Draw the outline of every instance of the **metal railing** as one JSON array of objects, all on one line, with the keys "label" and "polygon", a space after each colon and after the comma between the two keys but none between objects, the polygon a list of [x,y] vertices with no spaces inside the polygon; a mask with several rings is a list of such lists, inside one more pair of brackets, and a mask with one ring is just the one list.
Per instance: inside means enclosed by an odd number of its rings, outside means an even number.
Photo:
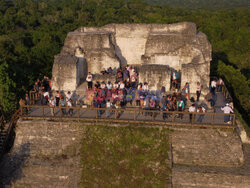
[{"label": "metal railing", "polygon": [[[188,112],[172,111],[160,111],[159,109],[151,110],[147,110],[139,108],[121,108],[117,109],[113,108],[110,109],[106,108],[91,108],[93,107],[82,108],[81,106],[75,107],[56,107],[52,108],[47,106],[43,106],[35,105],[36,101],[40,100],[41,94],[34,91],[29,91],[30,103],[31,105],[22,106],[20,109],[22,118],[30,118],[55,119],[66,119],[64,118],[78,120],[84,119],[107,120],[120,120],[135,121],[142,122],[149,121],[153,122],[153,121],[170,123],[198,124],[202,124],[213,125],[215,124],[220,125],[224,124],[223,120],[224,116],[228,116],[231,121],[231,126],[235,126],[236,118],[236,114],[212,113],[200,113],[196,112],[192,113]],[[222,92],[225,99],[232,99],[225,85],[222,85]],[[23,109],[36,109],[36,112],[25,115]],[[69,111],[70,108],[75,112],[70,116],[66,116],[63,111]],[[110,111],[111,116],[108,118],[104,118],[107,111]],[[205,117],[202,117],[202,122],[197,122],[197,118],[201,115]],[[50,111],[53,109],[56,115],[54,116],[51,114],[50,116],[48,111]],[[141,116],[143,113],[145,117],[149,114],[151,118],[146,118]],[[83,112],[90,116],[85,116],[81,115]],[[124,117],[121,117],[120,118],[121,114],[128,114]],[[189,117],[181,120],[178,117]],[[168,117],[166,121],[163,117],[164,116]],[[93,110],[96,113],[93,116]],[[99,111],[101,114],[98,115]]]},{"label": "metal railing", "polygon": [[29,94],[30,104],[33,105],[34,105],[37,100],[40,100],[41,95],[40,94],[40,93],[34,91],[30,91]]},{"label": "metal railing", "polygon": [[[115,120],[121,121],[140,122],[155,122],[177,124],[185,124],[224,125],[224,113],[203,113],[193,112],[195,113],[176,111],[162,111],[158,109],[152,110],[148,110],[136,108],[95,108],[69,107],[54,107],[34,105],[27,105],[20,108],[21,111],[20,116],[25,119],[34,119],[38,118],[43,119],[56,119],[63,120],[61,119],[78,120],[76,121],[85,120],[106,120],[110,121]],[[231,120],[230,126],[235,126],[235,114],[227,114]],[[26,113],[29,108],[31,112]]]},{"label": "metal railing", "polygon": [[6,131],[5,132],[5,136],[1,138],[3,139],[2,142],[2,150],[0,152],[0,159],[4,153],[5,150],[8,144],[8,142],[10,138],[10,135],[12,134],[10,134],[16,124],[16,123],[19,118],[20,113],[21,109],[17,109],[19,110],[16,110],[10,121],[7,125],[8,127]]}]

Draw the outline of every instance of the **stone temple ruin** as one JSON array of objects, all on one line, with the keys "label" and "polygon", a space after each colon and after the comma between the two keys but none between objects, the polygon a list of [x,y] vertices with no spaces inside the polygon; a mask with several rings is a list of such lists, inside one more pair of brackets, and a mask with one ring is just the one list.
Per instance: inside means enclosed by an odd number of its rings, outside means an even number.
[{"label": "stone temple ruin", "polygon": [[[139,75],[139,82],[147,81],[149,84],[149,89],[154,90],[165,87],[166,91],[170,90],[171,70],[178,70],[181,74],[181,89],[188,81],[190,84],[190,92],[195,94],[196,88],[196,82],[199,81],[203,87],[203,91],[208,89],[210,77],[211,46],[204,33],[198,32],[194,23],[186,22],[172,24],[111,24],[100,27],[82,27],[68,34],[63,48],[59,54],[55,56],[52,74],[52,90],[77,91],[78,87],[84,83],[87,73],[100,74],[100,71],[109,67],[115,69],[127,65],[132,65],[137,68]],[[101,76],[97,75],[101,82]]]}]

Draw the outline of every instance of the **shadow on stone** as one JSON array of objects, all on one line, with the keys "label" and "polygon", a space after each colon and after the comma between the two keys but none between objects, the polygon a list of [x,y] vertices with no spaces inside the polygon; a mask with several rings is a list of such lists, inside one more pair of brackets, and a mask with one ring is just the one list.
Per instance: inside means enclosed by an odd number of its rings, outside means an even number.
[{"label": "shadow on stone", "polygon": [[0,162],[0,187],[8,185],[11,185],[11,183],[16,181],[22,178],[24,175],[22,170],[25,165],[25,164],[27,161],[27,159],[30,155],[30,143],[26,143],[21,145],[16,149],[16,150],[9,153],[6,153],[3,157]]}]

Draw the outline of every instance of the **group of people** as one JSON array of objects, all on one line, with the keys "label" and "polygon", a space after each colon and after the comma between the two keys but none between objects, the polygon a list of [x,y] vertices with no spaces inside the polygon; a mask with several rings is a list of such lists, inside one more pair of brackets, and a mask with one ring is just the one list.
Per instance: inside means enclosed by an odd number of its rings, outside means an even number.
[{"label": "group of people", "polygon": [[[46,102],[49,98],[49,94],[51,91],[51,80],[46,76],[45,75],[41,81],[39,78],[36,80],[32,91],[36,93],[40,96],[41,96],[41,102],[42,104],[46,103]],[[20,98],[19,103],[20,106],[28,105],[32,104],[31,103],[28,92],[26,93],[24,98]],[[24,108],[26,114],[27,112],[28,114],[29,108]]]},{"label": "group of people", "polygon": [[[87,94],[87,98],[95,108],[123,108],[127,106],[132,104],[145,110],[159,110],[163,111],[163,120],[167,119],[172,114],[166,112],[176,111],[183,112],[187,105],[187,101],[191,100],[194,104],[195,100],[192,96],[190,99],[190,86],[187,82],[180,93],[174,93],[171,95],[164,96],[164,92],[160,90],[154,91],[150,91],[149,86],[147,82],[143,83],[138,83],[138,78],[139,76],[135,70],[132,66],[127,66],[122,69],[118,70],[116,74],[116,81],[112,84],[109,80],[106,84],[103,80],[103,82],[97,82],[93,85],[93,76],[89,71],[87,78],[88,85]],[[206,105],[202,106],[198,106],[196,102],[195,111],[190,108],[189,112],[202,112],[206,112]],[[199,101],[200,96],[202,88],[201,84],[197,81],[197,87],[196,94],[197,96],[196,101]],[[179,76],[177,72],[174,72],[172,80],[177,88]],[[200,115],[197,121],[201,122],[204,116]],[[182,119],[184,115],[181,113],[176,116]],[[106,110],[107,114],[106,115],[108,118],[110,115],[110,111]],[[98,116],[101,116],[101,109],[98,113]],[[145,115],[149,115],[146,112]]]},{"label": "group of people", "polygon": [[[65,96],[64,94],[59,92],[60,91],[56,91],[55,96],[55,97],[51,95],[48,100],[49,107],[50,107],[52,117],[53,116],[55,116],[55,113],[54,108],[56,107],[60,107],[60,108],[62,115],[67,115],[72,116],[73,114],[73,104],[72,93],[69,91],[68,91]],[[67,108],[65,108],[66,106]],[[68,112],[67,110],[68,109]]]},{"label": "group of people", "polygon": [[[163,111],[163,119],[166,119],[173,114],[169,113],[174,111],[183,112],[187,106],[188,99],[190,100],[192,105],[187,110],[192,113],[199,112],[197,122],[202,122],[204,115],[208,108],[205,102],[199,105],[199,99],[201,95],[202,85],[198,81],[196,88],[196,101],[193,96],[190,99],[190,87],[188,81],[184,86],[182,90],[178,93],[175,92],[166,96],[162,90],[150,91],[148,83],[138,83],[139,76],[134,67],[130,66],[127,66],[114,72],[111,67],[103,72],[103,74],[115,74],[116,79],[112,84],[110,80],[107,83],[98,81],[93,85],[93,75],[89,72],[86,79],[88,84],[87,95],[87,99],[91,101],[91,105],[96,108],[106,108],[111,110],[106,110],[106,117],[110,117],[112,108],[124,108],[128,105],[133,105],[145,110],[159,110]],[[49,105],[51,112],[51,116],[55,115],[54,107],[61,107],[61,114],[73,116],[73,102],[72,94],[69,90],[66,94],[56,91],[54,97],[51,92],[51,82],[48,77],[44,76],[43,80],[37,79],[33,87],[33,91],[40,94],[41,105]],[[216,91],[221,91],[223,84],[221,77],[218,81],[212,80],[209,93],[205,97],[206,101],[211,104],[211,108],[215,105],[216,99]],[[226,114],[234,112],[228,103],[226,106],[220,109],[225,113],[224,122],[226,123],[230,122],[230,115]],[[177,88],[179,83],[179,73],[173,71],[171,80],[172,82],[172,87]],[[24,100],[20,99],[20,105],[29,105],[30,103],[29,95],[27,93]],[[183,118],[183,113],[176,113],[177,118]],[[194,117],[191,113],[189,117],[190,122],[194,121]],[[98,116],[100,117],[103,112],[102,110],[98,110]],[[152,115],[152,113],[145,113],[145,115]],[[25,109],[28,113],[28,108]]]}]

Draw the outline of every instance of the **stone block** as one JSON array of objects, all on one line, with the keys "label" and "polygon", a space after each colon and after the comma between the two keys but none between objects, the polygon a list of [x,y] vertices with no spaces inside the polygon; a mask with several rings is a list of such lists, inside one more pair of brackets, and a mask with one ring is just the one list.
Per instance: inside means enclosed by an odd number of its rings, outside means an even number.
[{"label": "stone block", "polygon": [[144,82],[148,82],[150,91],[151,90],[158,90],[162,88],[162,87],[166,87],[164,88],[169,91],[170,87],[171,72],[170,70],[167,66],[163,65],[144,65],[140,67],[139,82],[144,83]]}]

